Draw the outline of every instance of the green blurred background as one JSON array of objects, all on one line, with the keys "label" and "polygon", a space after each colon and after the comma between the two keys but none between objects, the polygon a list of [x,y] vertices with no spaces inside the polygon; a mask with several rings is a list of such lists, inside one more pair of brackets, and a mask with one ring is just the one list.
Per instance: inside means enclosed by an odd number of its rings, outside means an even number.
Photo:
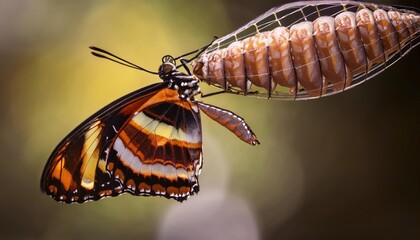
[{"label": "green blurred background", "polygon": [[[0,170],[1,208],[0,239],[9,239],[220,239],[420,239],[420,156],[420,93],[419,48],[384,73],[363,85],[341,94],[313,101],[285,102],[229,95],[220,95],[204,99],[209,103],[231,110],[244,117],[256,133],[262,144],[256,147],[246,145],[229,132],[203,115],[204,165],[200,178],[201,192],[182,204],[161,198],[134,197],[127,195],[79,205],[59,204],[40,192],[39,179],[49,154],[62,138],[82,121],[107,103],[129,92],[157,81],[157,77],[92,57],[86,47],[93,45],[109,50],[148,69],[156,70],[164,54],[178,55],[205,45],[215,36],[223,36],[272,7],[281,4],[281,1],[241,1],[237,0],[189,1],[101,1],[1,0],[0,5],[0,46],[1,166]],[[419,7],[419,1],[391,1],[397,3]]]}]

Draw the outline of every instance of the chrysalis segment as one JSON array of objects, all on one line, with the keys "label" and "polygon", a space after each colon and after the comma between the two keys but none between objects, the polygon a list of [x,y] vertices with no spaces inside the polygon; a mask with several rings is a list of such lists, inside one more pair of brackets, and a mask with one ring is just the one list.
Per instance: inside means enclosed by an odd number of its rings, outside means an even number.
[{"label": "chrysalis segment", "polygon": [[373,15],[371,11],[367,9],[362,9],[356,13],[356,19],[357,25],[364,47],[366,54],[368,58],[368,70],[370,70],[372,65],[383,62],[385,59],[381,41],[378,34],[375,21]]},{"label": "chrysalis segment", "polygon": [[387,60],[391,53],[395,52],[399,49],[399,45],[397,33],[396,33],[388,16],[387,12],[381,9],[376,9],[373,13],[377,27],[379,36],[380,36],[384,50],[386,58]]},{"label": "chrysalis segment", "polygon": [[327,82],[331,84],[334,91],[343,91],[346,85],[350,85],[351,81],[351,77],[346,75],[346,66],[344,60],[340,51],[338,40],[335,33],[334,24],[334,17],[321,17],[314,21],[314,37],[316,44],[322,72]]},{"label": "chrysalis segment", "polygon": [[269,71],[269,66],[267,46],[267,38],[268,32],[264,32],[248,38],[243,41],[244,47],[244,58],[245,62],[246,74],[247,78],[254,84],[259,87],[262,87],[269,91],[274,87],[271,81],[271,77]]},{"label": "chrysalis segment", "polygon": [[307,91],[310,96],[314,97],[321,96],[324,91],[325,94],[325,91],[321,90],[326,84],[321,73],[318,58],[315,47],[315,44],[313,36],[313,26],[312,22],[303,22],[293,25],[290,29],[290,38],[291,50],[294,62],[294,66],[296,74],[298,81]]},{"label": "chrysalis segment", "polygon": [[244,51],[243,44],[240,40],[229,45],[224,52],[223,59],[224,57],[224,66],[226,78],[229,84],[240,89],[246,94],[249,87],[246,80],[245,66],[245,62],[243,53]]},{"label": "chrysalis segment", "polygon": [[281,86],[286,87],[289,89],[290,94],[294,95],[297,91],[297,80],[294,68],[290,46],[289,38],[290,34],[288,29],[284,27],[277,27],[267,35],[268,48],[269,60],[270,71],[273,81]]}]

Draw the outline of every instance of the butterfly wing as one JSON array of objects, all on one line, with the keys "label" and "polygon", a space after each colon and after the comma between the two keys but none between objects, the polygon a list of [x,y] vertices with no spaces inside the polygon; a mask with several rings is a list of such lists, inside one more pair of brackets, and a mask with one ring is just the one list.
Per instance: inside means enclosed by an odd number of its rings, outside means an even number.
[{"label": "butterfly wing", "polygon": [[[81,124],[64,139],[56,148],[51,155],[45,167],[41,180],[41,189],[56,200],[67,203],[82,202],[89,200],[97,200],[106,196],[115,196],[126,191],[121,184],[120,179],[116,179],[111,172],[107,170],[107,157],[110,156],[110,150],[122,128],[124,128],[133,116],[135,112],[147,103],[154,96],[167,87],[167,83],[158,83],[138,90],[119,99],[113,102],[93,115]],[[159,101],[155,98],[155,104],[159,104]]]},{"label": "butterfly wing", "polygon": [[157,195],[182,201],[199,191],[198,178],[202,164],[202,145],[201,122],[198,108],[195,102],[179,99],[177,91],[165,89],[155,95],[139,109],[119,132],[112,145],[109,152],[107,170],[121,182],[124,190],[135,195]]}]

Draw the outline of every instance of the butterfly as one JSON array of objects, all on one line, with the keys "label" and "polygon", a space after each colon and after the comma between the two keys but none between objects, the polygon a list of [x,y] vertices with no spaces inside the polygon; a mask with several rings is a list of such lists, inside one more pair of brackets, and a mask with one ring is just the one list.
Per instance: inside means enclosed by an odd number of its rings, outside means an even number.
[{"label": "butterfly", "polygon": [[91,47],[95,56],[106,58],[124,65],[159,75],[163,82],[153,84],[137,90],[116,100],[103,108],[84,121],[64,138],[53,151],[46,164],[41,179],[41,190],[57,201],[67,203],[81,203],[126,193],[145,196],[158,196],[183,201],[200,190],[198,179],[203,164],[202,143],[202,133],[200,111],[233,132],[242,140],[252,145],[260,144],[255,135],[243,119],[230,111],[198,101],[193,97],[201,93],[197,78],[188,71],[184,73],[177,70],[176,58],[165,56],[158,72],[151,72],[99,48]]}]

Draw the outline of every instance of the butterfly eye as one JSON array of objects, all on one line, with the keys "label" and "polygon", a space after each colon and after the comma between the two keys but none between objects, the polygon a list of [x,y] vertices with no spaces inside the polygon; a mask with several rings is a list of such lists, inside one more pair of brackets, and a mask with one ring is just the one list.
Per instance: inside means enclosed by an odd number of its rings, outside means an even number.
[{"label": "butterfly eye", "polygon": [[176,65],[170,62],[164,62],[159,68],[159,77],[163,80],[170,80],[167,78],[169,78],[172,72],[176,70]]}]

